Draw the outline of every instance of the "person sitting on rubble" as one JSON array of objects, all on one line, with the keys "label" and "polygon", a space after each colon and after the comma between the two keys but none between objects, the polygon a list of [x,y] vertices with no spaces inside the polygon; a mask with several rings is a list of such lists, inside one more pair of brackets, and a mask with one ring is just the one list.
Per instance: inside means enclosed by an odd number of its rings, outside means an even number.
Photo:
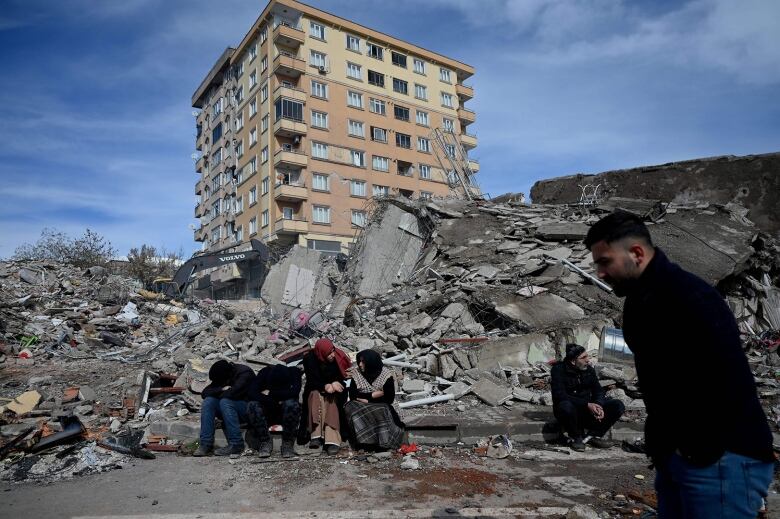
[{"label": "person sitting on rubble", "polygon": [[368,349],[358,353],[356,359],[357,366],[349,370],[352,380],[348,391],[350,400],[345,407],[345,414],[351,429],[353,440],[358,447],[377,449],[397,449],[403,441],[404,426],[397,412],[392,405],[395,397],[395,383],[393,372],[384,366],[380,354],[374,350]]},{"label": "person sitting on rubble", "polygon": [[283,458],[295,457],[294,444],[301,415],[301,407],[299,401],[302,374],[299,368],[282,365],[266,366],[260,370],[252,383],[249,393],[247,442],[258,451],[258,456],[263,458],[271,456],[273,444],[269,431],[269,425],[282,425],[282,437],[281,454]]},{"label": "person sitting on rubble", "polygon": [[315,343],[314,349],[303,357],[303,365],[306,378],[303,399],[305,408],[302,420],[306,420],[307,432],[310,436],[309,448],[323,448],[327,454],[334,455],[339,452],[342,439],[341,429],[343,410],[347,395],[345,381],[351,362],[348,356],[334,345],[330,339],[322,338]]},{"label": "person sitting on rubble", "polygon": [[583,438],[585,427],[590,438],[589,445],[598,448],[607,448],[611,445],[602,438],[625,411],[624,405],[620,400],[606,398],[594,368],[590,364],[589,356],[584,347],[576,344],[567,344],[565,360],[554,365],[551,371],[551,387],[554,415],[568,436],[571,449],[584,452],[585,446]]},{"label": "person sitting on rubble", "polygon": [[233,363],[226,360],[219,360],[210,367],[209,374],[210,383],[201,393],[203,400],[201,411],[200,442],[194,456],[206,456],[211,453],[214,445],[215,423],[215,418],[221,418],[228,445],[213,451],[214,455],[236,457],[244,451],[244,444],[240,427],[241,420],[246,420],[249,391],[250,385],[255,377],[254,371],[248,366]]}]

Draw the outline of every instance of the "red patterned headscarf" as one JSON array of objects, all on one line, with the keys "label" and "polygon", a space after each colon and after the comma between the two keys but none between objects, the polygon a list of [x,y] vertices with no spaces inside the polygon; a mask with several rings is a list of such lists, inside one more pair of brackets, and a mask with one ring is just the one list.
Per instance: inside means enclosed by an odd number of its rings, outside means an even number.
[{"label": "red patterned headscarf", "polygon": [[326,338],[321,338],[316,341],[314,348],[314,352],[320,362],[327,362],[327,357],[331,352],[335,352],[335,360],[341,373],[342,377],[347,378],[347,371],[352,365],[351,361],[345,352],[335,347],[331,340]]}]

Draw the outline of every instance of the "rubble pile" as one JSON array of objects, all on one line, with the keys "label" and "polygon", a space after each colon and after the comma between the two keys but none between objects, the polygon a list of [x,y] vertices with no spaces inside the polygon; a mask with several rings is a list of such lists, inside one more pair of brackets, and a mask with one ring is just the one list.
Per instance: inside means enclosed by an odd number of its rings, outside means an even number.
[{"label": "rubble pile", "polygon": [[[412,201],[398,197],[375,202],[367,227],[361,232],[349,258],[332,257],[296,245],[270,269],[258,301],[168,300],[142,289],[138,283],[98,267],[83,270],[55,263],[0,262],[0,368],[7,374],[0,386],[3,445],[1,478],[24,479],[17,467],[27,451],[28,474],[37,474],[28,449],[54,435],[69,433],[46,451],[81,464],[78,473],[114,465],[126,456],[149,457],[156,451],[187,451],[197,436],[200,396],[211,363],[223,358],[255,367],[279,363],[296,364],[318,336],[327,335],[350,354],[374,347],[397,372],[399,403],[404,420],[427,415],[464,415],[476,409],[540,408],[550,416],[549,365],[561,357],[567,343],[581,343],[597,357],[597,372],[609,395],[626,403],[625,421],[642,421],[644,407],[630,360],[611,357],[604,344],[607,330],[620,327],[622,301],[593,275],[589,251],[581,243],[590,226],[607,212],[620,207],[646,216],[654,240],[676,262],[720,287],[745,334],[745,345],[770,415],[780,423],[778,396],[780,305],[780,247],[771,237],[756,230],[740,206],[696,204],[674,206],[651,200],[612,199],[599,206],[528,205],[520,202]],[[84,452],[112,452],[93,459]]]}]

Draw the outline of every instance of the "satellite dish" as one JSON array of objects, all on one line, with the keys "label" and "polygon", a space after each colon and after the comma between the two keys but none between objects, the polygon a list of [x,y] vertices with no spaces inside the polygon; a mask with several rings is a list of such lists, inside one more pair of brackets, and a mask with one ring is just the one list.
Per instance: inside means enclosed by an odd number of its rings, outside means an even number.
[{"label": "satellite dish", "polygon": [[200,112],[196,110],[193,110],[192,113],[193,116],[196,117],[200,114]]},{"label": "satellite dish", "polygon": [[194,153],[190,155],[193,160],[198,160],[199,158],[199,154],[197,153]]},{"label": "satellite dish", "polygon": [[194,224],[190,223],[188,226],[189,229],[193,231],[197,230],[196,229],[196,226]]}]

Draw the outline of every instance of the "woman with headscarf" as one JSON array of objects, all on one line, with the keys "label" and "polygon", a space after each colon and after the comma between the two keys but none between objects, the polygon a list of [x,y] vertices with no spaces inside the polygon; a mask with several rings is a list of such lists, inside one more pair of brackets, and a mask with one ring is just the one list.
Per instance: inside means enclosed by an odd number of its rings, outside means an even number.
[{"label": "woman with headscarf", "polygon": [[345,405],[345,412],[355,443],[359,446],[383,449],[397,449],[402,443],[404,432],[404,426],[393,406],[395,394],[395,384],[393,372],[384,366],[379,352],[369,349],[359,352],[356,358],[357,367],[350,369],[352,380],[349,390],[350,401]]},{"label": "woman with headscarf", "polygon": [[342,440],[340,422],[340,418],[346,399],[346,385],[347,371],[351,365],[350,358],[327,338],[321,338],[316,342],[313,350],[304,356],[303,365],[306,378],[303,399],[307,407],[305,415],[307,431],[310,435],[310,448],[323,447],[328,454],[334,455],[339,452]]}]

